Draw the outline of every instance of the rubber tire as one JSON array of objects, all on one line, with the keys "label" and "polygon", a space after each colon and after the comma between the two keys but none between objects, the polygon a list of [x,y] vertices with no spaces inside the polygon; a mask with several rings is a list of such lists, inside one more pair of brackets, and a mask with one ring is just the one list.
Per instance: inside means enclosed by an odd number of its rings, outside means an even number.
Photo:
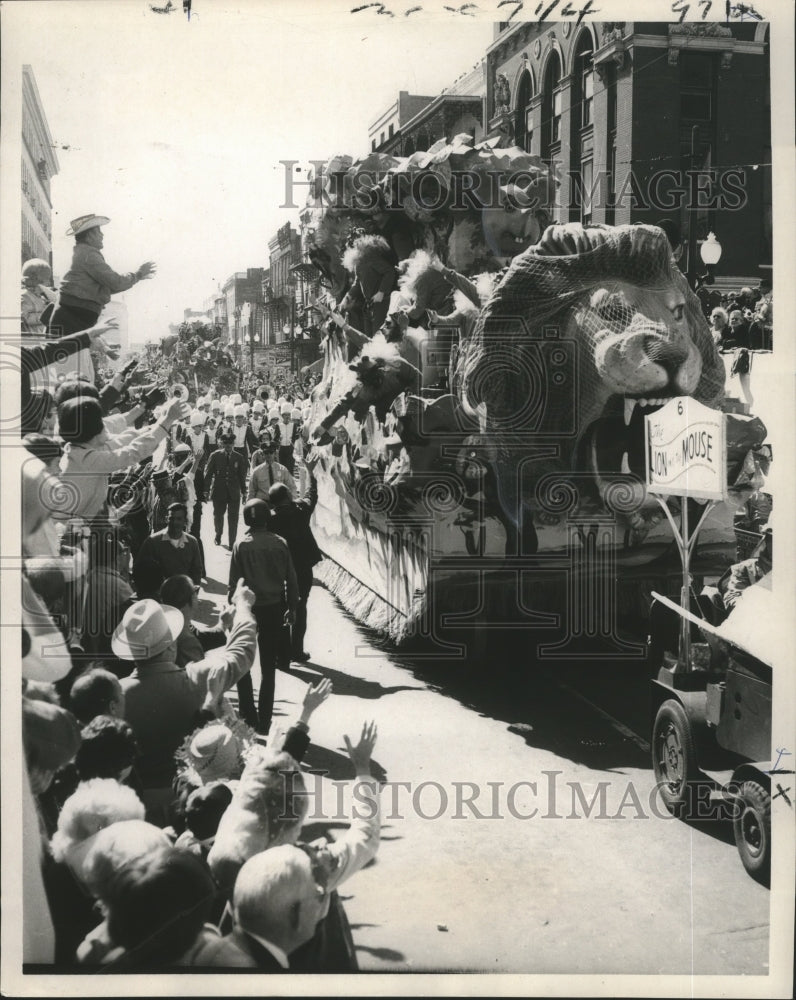
[{"label": "rubber tire", "polygon": [[[733,830],[737,848],[746,871],[757,881],[768,886],[770,883],[771,837],[770,811],[771,807],[771,796],[769,791],[756,781],[747,780],[740,786],[737,805],[741,808],[736,809],[733,819]],[[750,846],[749,832],[757,834],[760,839],[759,847]]]},{"label": "rubber tire", "polygon": [[[653,769],[656,781],[660,788],[661,798],[668,811],[674,816],[681,819],[689,818],[694,799],[695,783],[699,777],[695,739],[689,719],[681,703],[674,699],[668,699],[659,706],[653,727],[651,747]],[[659,755],[659,744],[671,737],[673,750],[679,745],[682,762],[679,769],[683,775],[677,788],[673,788],[662,758],[662,747]]]}]

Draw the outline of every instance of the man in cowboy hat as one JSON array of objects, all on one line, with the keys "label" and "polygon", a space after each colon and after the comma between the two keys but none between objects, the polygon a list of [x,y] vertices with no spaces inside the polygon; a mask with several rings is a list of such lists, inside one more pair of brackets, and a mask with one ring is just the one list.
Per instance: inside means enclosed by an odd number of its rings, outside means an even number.
[{"label": "man in cowboy hat", "polygon": [[184,739],[195,728],[198,710],[216,704],[220,693],[228,690],[251,669],[255,651],[256,625],[252,610],[256,595],[241,583],[230,597],[234,612],[232,628],[225,646],[212,651],[201,661],[188,663],[183,670],[176,663],[177,642],[184,625],[183,614],[176,609],[149,599],[138,601],[129,608],[112,636],[112,650],[118,658],[135,663],[133,673],[122,681],[126,721],[133,727],[141,752],[138,771],[144,787],[145,804],[154,816],[171,798],[171,785],[175,772],[174,753]]},{"label": "man in cowboy hat", "polygon": [[153,262],[145,262],[135,271],[122,275],[117,273],[106,263],[102,253],[104,239],[101,227],[111,221],[107,217],[88,214],[73,220],[66,235],[76,237],[71,265],[61,282],[59,292],[59,301],[50,321],[50,336],[63,336],[90,328],[95,325],[103,309],[113,294],[128,290],[135,284],[152,276],[156,270]]},{"label": "man in cowboy hat", "polygon": [[215,530],[215,543],[220,546],[225,513],[228,513],[228,531],[229,549],[233,547],[236,537],[241,499],[246,497],[246,463],[243,457],[234,450],[235,436],[233,432],[227,431],[221,436],[221,448],[213,452],[208,462],[205,472],[205,493],[213,502]]}]

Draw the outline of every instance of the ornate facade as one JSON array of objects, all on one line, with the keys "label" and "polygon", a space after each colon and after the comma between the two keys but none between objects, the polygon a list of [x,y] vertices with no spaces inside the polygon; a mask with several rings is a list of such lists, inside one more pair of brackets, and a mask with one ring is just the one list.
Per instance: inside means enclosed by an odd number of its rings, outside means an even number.
[{"label": "ornate facade", "polygon": [[[709,23],[584,22],[578,26],[568,22],[517,22],[499,25],[487,53],[487,135],[508,146],[514,144],[555,164],[560,182],[556,220],[614,223],[671,221],[679,227],[685,241],[690,225],[696,225],[698,241],[715,231],[724,250],[716,275],[759,277],[758,267],[771,263],[771,165],[768,24],[751,22]],[[701,172],[700,194],[695,196],[694,172]]]}]

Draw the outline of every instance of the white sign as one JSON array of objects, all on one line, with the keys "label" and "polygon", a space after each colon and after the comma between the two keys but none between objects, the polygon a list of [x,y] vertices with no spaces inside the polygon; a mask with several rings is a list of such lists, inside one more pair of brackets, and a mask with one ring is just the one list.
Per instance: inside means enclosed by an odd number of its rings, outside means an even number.
[{"label": "white sign", "polygon": [[692,397],[674,397],[659,410],[645,417],[646,480],[649,491],[653,493],[693,497],[699,499],[723,500],[727,497],[725,413],[707,408]]}]

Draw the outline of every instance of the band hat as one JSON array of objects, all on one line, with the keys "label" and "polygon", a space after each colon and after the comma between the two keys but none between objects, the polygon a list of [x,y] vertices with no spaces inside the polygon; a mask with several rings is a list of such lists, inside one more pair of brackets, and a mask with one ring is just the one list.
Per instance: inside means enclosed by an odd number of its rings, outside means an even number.
[{"label": "band hat", "polygon": [[253,404],[252,409],[256,412],[265,412],[265,406],[264,402],[260,399],[256,399]]},{"label": "band hat", "polygon": [[222,405],[219,400],[215,399],[211,404],[211,410],[214,412],[218,412],[222,409]]},{"label": "band hat", "polygon": [[291,404],[285,401],[280,408],[280,413],[283,415],[287,414],[291,414],[293,408]]},{"label": "band hat", "polygon": [[76,236],[90,229],[108,224],[111,220],[107,217],[93,214],[89,214],[77,218],[71,221],[70,227],[66,232],[66,236]]},{"label": "band hat", "polygon": [[239,406],[242,402],[242,396],[238,393],[231,395],[231,401],[234,405]]},{"label": "band hat", "polygon": [[207,419],[205,414],[198,410],[193,410],[190,416],[190,424],[192,427],[197,426],[203,426]]},{"label": "band hat", "polygon": [[176,641],[182,630],[184,623],[182,612],[168,605],[162,605],[153,599],[144,599],[133,604],[126,612],[113,634],[111,644],[113,653],[122,660],[145,660],[155,656],[162,652],[172,643]]},{"label": "band hat", "polygon": [[248,414],[248,409],[245,404],[240,403],[234,407],[234,415],[246,417]]},{"label": "band hat", "polygon": [[299,408],[294,408],[291,412],[291,418],[294,420],[302,420],[302,412]]},{"label": "band hat", "polygon": [[230,417],[234,416],[235,410],[234,404],[228,402],[224,407],[223,412],[225,417]]}]

